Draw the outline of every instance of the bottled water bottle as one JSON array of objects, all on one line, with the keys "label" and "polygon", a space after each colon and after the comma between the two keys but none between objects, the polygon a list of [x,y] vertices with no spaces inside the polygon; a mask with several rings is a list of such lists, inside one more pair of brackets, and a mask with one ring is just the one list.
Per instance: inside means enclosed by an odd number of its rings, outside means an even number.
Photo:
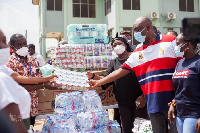
[{"label": "bottled water bottle", "polygon": [[99,96],[96,92],[97,91],[87,91],[89,92],[84,92],[83,94],[83,98],[85,107],[84,110],[87,111],[91,112],[96,111],[103,111],[103,109],[100,97]]},{"label": "bottled water bottle", "polygon": [[83,110],[84,103],[83,101],[82,94],[79,92],[73,92],[71,93],[65,93],[57,95],[55,101],[55,111],[58,113],[66,113],[79,112]]},{"label": "bottled water bottle", "polygon": [[114,121],[110,121],[108,127],[110,133],[121,133],[121,129],[120,126],[116,120]]},{"label": "bottled water bottle", "polygon": [[78,117],[79,123],[81,130],[85,131],[93,129],[96,129],[100,127],[108,125],[109,118],[108,117],[108,113],[105,111],[98,111],[94,112],[88,112],[82,113],[84,112],[79,113],[77,117]]},{"label": "bottled water bottle", "polygon": [[60,94],[56,96],[55,102],[56,106],[55,108],[55,112],[53,115],[47,116],[47,118],[43,126],[42,133],[61,133],[59,132],[68,133],[109,133],[109,131],[112,133],[120,133],[120,128],[118,123],[116,122],[111,122],[109,123],[109,117],[107,112],[103,110],[100,97],[99,98],[98,94],[94,91],[83,92],[83,96],[80,92],[74,91],[76,92],[66,93]]}]

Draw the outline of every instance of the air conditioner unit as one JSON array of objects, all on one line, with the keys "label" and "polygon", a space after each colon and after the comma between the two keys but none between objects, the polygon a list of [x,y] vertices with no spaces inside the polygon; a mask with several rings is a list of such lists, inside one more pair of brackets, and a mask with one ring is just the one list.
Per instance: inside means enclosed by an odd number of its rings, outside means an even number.
[{"label": "air conditioner unit", "polygon": [[158,19],[159,17],[159,13],[157,12],[151,12],[151,19]]},{"label": "air conditioner unit", "polygon": [[167,21],[176,19],[176,13],[168,12],[167,15],[166,21],[167,19]]}]

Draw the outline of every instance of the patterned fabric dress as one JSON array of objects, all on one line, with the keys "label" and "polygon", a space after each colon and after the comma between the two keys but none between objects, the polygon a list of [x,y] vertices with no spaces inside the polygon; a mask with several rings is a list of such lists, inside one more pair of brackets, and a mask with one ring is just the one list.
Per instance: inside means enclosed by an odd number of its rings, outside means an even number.
[{"label": "patterned fabric dress", "polygon": [[[21,59],[15,54],[13,53],[10,58],[9,60],[9,64],[8,62],[7,67],[11,68],[14,71],[18,73],[22,76],[31,77],[41,77],[42,75],[41,71],[37,72],[38,67],[39,69],[39,64],[36,58],[35,60],[33,57],[27,56],[27,62],[24,61],[26,60]],[[37,91],[33,91],[29,92],[31,96],[31,109],[30,116],[33,117],[37,115],[38,113],[38,102]],[[26,100],[25,98],[24,100]]]}]

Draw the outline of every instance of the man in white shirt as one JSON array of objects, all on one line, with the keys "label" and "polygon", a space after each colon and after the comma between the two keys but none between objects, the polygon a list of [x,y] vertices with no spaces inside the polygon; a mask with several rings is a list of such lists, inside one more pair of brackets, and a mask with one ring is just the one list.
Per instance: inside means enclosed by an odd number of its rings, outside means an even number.
[{"label": "man in white shirt", "polygon": [[45,65],[45,63],[43,57],[35,52],[35,45],[34,44],[30,44],[28,45],[29,51],[29,55],[32,57],[37,59],[39,63],[40,68],[41,67]]},{"label": "man in white shirt", "polygon": [[[22,87],[16,82],[8,75],[2,72],[0,72],[0,111],[3,112],[7,120],[11,122],[12,126],[18,131],[15,132],[23,133],[27,132],[26,128],[29,129],[28,127],[25,127],[22,121],[22,119],[28,119],[30,115],[31,99],[31,98],[27,90]],[[27,100],[24,100],[25,99]]]}]

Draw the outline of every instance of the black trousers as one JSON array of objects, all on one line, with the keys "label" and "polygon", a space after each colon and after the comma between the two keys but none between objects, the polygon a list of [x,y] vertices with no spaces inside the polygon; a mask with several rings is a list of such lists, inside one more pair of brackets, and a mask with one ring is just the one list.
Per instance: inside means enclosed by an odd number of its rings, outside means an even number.
[{"label": "black trousers", "polygon": [[32,117],[30,117],[30,125],[33,125],[34,127],[35,121],[36,116]]},{"label": "black trousers", "polygon": [[119,108],[114,108],[114,114],[113,119],[117,121],[119,124],[121,128],[121,120],[119,110]]},{"label": "black trousers", "polygon": [[144,108],[140,109],[136,109],[135,106],[126,106],[118,105],[119,109],[119,110],[121,121],[122,132],[125,133],[132,133],[132,128],[134,127],[133,123],[135,118],[138,117],[142,118],[147,119],[148,115],[147,114],[147,110],[146,105]]}]

